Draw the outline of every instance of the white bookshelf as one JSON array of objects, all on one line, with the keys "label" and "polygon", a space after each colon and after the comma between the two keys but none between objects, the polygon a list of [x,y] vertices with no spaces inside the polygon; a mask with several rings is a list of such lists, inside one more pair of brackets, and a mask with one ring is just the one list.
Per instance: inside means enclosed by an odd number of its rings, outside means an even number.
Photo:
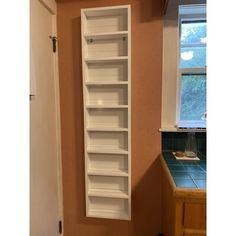
[{"label": "white bookshelf", "polygon": [[131,220],[131,48],[130,5],[121,6],[81,9],[81,16],[82,56],[83,76],[84,116],[85,170],[86,202],[86,216],[91,217]]}]

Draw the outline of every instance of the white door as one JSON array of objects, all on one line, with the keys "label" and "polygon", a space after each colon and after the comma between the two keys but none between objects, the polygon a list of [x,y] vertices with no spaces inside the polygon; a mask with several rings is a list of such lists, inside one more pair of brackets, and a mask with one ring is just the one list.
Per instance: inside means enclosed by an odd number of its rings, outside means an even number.
[{"label": "white door", "polygon": [[59,235],[59,221],[62,220],[62,202],[60,150],[59,99],[59,91],[56,62],[56,54],[53,52],[51,36],[55,36],[55,14],[46,3],[51,1],[30,0],[30,5],[30,26],[31,70],[31,95],[30,108],[30,236],[55,236]]}]

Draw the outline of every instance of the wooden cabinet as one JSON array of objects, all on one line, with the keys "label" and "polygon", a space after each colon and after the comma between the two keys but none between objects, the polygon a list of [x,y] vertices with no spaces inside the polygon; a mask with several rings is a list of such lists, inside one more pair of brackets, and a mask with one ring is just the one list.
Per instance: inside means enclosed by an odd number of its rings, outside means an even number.
[{"label": "wooden cabinet", "polygon": [[[188,198],[189,197],[178,197],[177,193],[174,200],[175,208],[174,206],[175,211],[174,216],[175,214],[174,222],[175,220],[175,236],[183,236],[181,235],[188,236],[202,236],[206,235],[206,203],[204,199],[200,198],[197,195],[196,197],[192,196]],[[188,196],[187,192],[185,196]]]},{"label": "wooden cabinet", "polygon": [[161,157],[162,169],[163,172],[162,177],[162,203],[163,201],[162,210],[162,224],[163,236],[206,236],[206,191],[203,190],[193,189],[176,188],[175,184],[169,171],[164,161]]},{"label": "wooden cabinet", "polygon": [[83,85],[84,103],[85,172],[86,188],[86,215],[89,217],[95,217],[117,219],[131,219],[131,65],[131,48],[130,44],[131,40],[130,27],[130,5],[121,6],[83,9],[81,10],[82,40]]},{"label": "wooden cabinet", "polygon": [[188,202],[186,199],[185,201],[181,201],[183,209],[183,224],[185,228],[197,229],[201,229],[202,230],[206,229],[206,204],[195,200],[194,202]]}]

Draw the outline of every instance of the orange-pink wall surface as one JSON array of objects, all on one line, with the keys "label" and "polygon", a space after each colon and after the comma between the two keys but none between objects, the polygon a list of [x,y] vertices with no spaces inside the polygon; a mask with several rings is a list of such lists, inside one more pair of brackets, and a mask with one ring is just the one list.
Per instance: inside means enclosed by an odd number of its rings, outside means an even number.
[{"label": "orange-pink wall surface", "polygon": [[[58,0],[58,16],[59,58],[60,93],[61,119],[62,155],[64,226],[64,236],[157,236],[161,229],[161,178],[159,158],[161,151],[161,136],[158,131],[161,121],[161,92],[162,70],[162,45],[163,23],[162,9],[163,5],[161,0]],[[84,139],[82,80],[81,49],[81,27],[80,8],[122,5],[131,4],[131,75],[132,104],[131,117],[132,163],[132,221],[91,218],[85,217]]]}]

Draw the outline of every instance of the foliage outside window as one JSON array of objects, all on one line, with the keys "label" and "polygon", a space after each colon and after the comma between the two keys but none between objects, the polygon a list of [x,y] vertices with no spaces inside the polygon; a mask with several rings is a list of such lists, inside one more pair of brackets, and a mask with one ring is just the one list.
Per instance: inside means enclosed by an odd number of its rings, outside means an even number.
[{"label": "foliage outside window", "polygon": [[180,79],[179,115],[178,127],[206,127],[206,65],[206,24],[206,16],[204,12],[202,14],[201,10],[206,8],[201,5],[192,5],[190,6],[180,6],[179,12],[180,20],[180,57],[179,61]]}]

